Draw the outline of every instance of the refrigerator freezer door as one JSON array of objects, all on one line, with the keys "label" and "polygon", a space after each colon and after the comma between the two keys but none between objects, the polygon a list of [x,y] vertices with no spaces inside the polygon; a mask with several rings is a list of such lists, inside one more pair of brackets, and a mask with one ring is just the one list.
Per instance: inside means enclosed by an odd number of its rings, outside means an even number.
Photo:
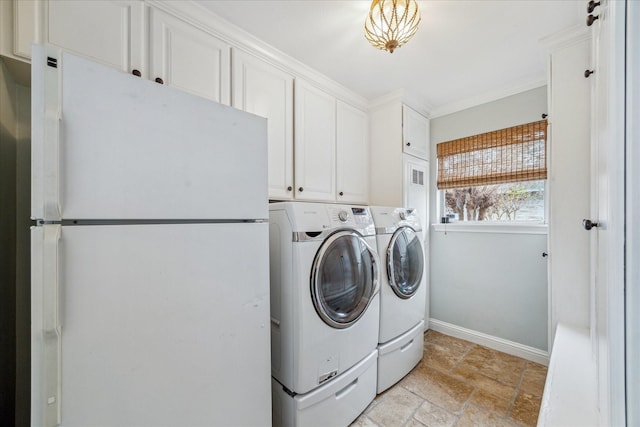
[{"label": "refrigerator freezer door", "polygon": [[[58,301],[58,327],[61,332],[60,401],[62,426],[265,426],[271,421],[268,258],[268,223],[246,224],[203,224],[71,226],[45,225],[32,230],[34,275],[32,286],[33,302],[33,390],[36,395],[52,373],[43,367],[43,303],[57,299],[46,294],[44,265],[48,256],[42,245],[50,227],[60,227],[57,251]],[[39,426],[47,413],[47,403],[42,397],[34,396],[32,421]]]},{"label": "refrigerator freezer door", "polygon": [[234,219],[267,218],[267,142],[266,119],[109,68],[47,46],[35,46],[32,61],[32,127],[32,218],[54,221],[62,219]]}]

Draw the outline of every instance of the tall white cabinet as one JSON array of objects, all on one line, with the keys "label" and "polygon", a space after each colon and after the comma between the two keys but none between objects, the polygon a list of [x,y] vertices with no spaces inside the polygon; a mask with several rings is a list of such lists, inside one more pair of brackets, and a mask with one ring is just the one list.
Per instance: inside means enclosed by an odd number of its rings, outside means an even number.
[{"label": "tall white cabinet", "polygon": [[545,41],[549,50],[549,73],[548,98],[549,102],[548,161],[548,205],[549,213],[548,244],[549,262],[548,266],[550,306],[549,339],[549,349],[552,349],[557,324],[561,322],[583,328],[590,328],[590,235],[582,227],[582,219],[590,216],[590,167],[591,163],[590,146],[590,81],[584,77],[584,71],[590,67],[590,38],[587,28],[583,27],[576,31],[561,34]]},{"label": "tall white cabinet", "polygon": [[268,132],[268,183],[269,195],[270,199],[288,200],[293,198],[293,96],[293,76],[277,67],[241,50],[233,49],[232,105],[236,108],[267,118]]}]

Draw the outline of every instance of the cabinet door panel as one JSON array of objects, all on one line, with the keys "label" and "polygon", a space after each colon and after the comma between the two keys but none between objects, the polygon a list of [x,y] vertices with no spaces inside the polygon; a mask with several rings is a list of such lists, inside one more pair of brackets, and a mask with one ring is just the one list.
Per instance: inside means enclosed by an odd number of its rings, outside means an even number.
[{"label": "cabinet door panel", "polygon": [[366,113],[340,101],[337,101],[337,140],[336,144],[337,178],[337,201],[347,203],[367,203],[368,197],[369,165],[368,122]]},{"label": "cabinet door panel", "polygon": [[85,2],[73,0],[57,0],[46,2],[46,41],[59,46],[65,49],[90,58],[127,72],[135,68],[140,70],[144,69],[142,45],[144,37],[144,3],[135,1],[103,1],[99,0]]},{"label": "cabinet door panel", "polygon": [[233,73],[232,102],[234,107],[266,118],[268,118],[268,144],[269,198],[282,200],[293,199],[293,76],[257,58],[238,50],[233,51]]},{"label": "cabinet door panel", "polygon": [[214,36],[187,23],[157,10],[152,9],[150,17],[150,44],[149,48],[151,60],[149,78],[153,80],[159,78],[167,85],[207,98],[226,105],[230,105],[230,46]]},{"label": "cabinet door panel", "polygon": [[417,112],[406,106],[403,106],[403,149],[405,153],[427,160],[429,159],[429,120]]},{"label": "cabinet door panel", "polygon": [[36,19],[38,6],[34,0],[13,1],[14,28],[13,35],[14,39],[11,53],[17,56],[29,59],[31,58],[31,44],[35,41],[36,29]]},{"label": "cabinet door panel", "polygon": [[300,80],[296,80],[295,103],[295,163],[296,199],[305,200],[335,201],[335,159],[336,103],[335,98]]}]

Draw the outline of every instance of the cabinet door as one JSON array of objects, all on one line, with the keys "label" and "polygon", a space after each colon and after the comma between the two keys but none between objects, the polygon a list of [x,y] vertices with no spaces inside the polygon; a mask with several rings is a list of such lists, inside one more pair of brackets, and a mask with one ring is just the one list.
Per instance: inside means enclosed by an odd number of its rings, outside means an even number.
[{"label": "cabinet door", "polygon": [[239,50],[233,50],[232,105],[236,108],[267,118],[268,128],[268,172],[269,198],[282,200],[293,199],[293,77],[270,64]]},{"label": "cabinet door", "polygon": [[337,101],[337,132],[336,137],[337,185],[337,201],[347,203],[359,203],[366,204],[368,200],[369,162],[368,122],[366,113],[340,101]]},{"label": "cabinet door", "polygon": [[405,153],[427,160],[429,159],[429,123],[428,119],[409,107],[403,105],[403,149]]},{"label": "cabinet door", "polygon": [[41,29],[37,27],[37,17],[41,15],[42,11],[42,7],[41,3],[34,0],[0,0],[0,55],[23,61],[28,61],[31,57],[31,44],[37,41],[36,37]]},{"label": "cabinet door", "polygon": [[216,37],[185,22],[155,9],[150,9],[150,39],[149,43],[150,59],[150,69],[149,78],[165,84],[215,101],[226,105],[230,105],[230,46]]},{"label": "cabinet door", "polygon": [[144,75],[145,66],[144,39],[144,5],[142,1],[105,1],[101,0],[89,1],[65,0],[58,0],[45,2],[45,40],[62,48],[127,72],[137,69]]},{"label": "cabinet door", "polygon": [[335,98],[307,83],[297,79],[295,94],[295,187],[295,198],[302,200],[335,201],[335,175],[336,158],[335,154],[336,116],[336,102]]}]

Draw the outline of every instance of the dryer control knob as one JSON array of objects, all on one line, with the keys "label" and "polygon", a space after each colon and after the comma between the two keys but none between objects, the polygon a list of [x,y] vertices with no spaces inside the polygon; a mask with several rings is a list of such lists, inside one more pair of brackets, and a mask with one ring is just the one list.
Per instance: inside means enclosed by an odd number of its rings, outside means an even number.
[{"label": "dryer control knob", "polygon": [[348,215],[347,211],[340,211],[338,214],[338,219],[342,222],[346,222],[348,219]]},{"label": "dryer control knob", "polygon": [[407,218],[406,212],[404,211],[400,211],[399,216],[401,220],[406,220]]}]

